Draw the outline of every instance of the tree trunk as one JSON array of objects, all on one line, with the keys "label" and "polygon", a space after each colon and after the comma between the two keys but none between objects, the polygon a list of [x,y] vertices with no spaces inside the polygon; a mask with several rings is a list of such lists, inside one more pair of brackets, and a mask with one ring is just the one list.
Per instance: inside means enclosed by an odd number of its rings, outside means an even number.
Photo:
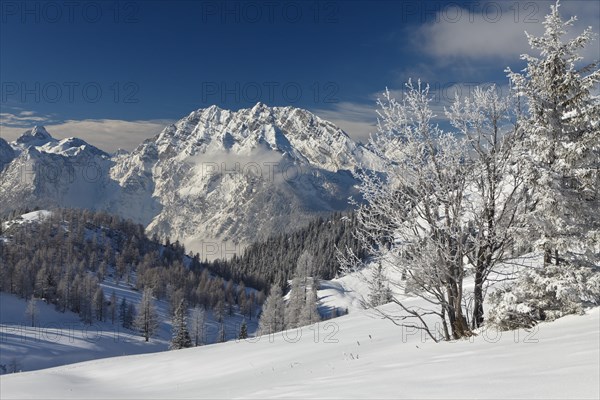
[{"label": "tree trunk", "polygon": [[552,254],[550,249],[548,248],[547,247],[544,251],[544,267],[551,264]]},{"label": "tree trunk", "polygon": [[483,298],[483,275],[481,269],[477,268],[475,276],[474,299],[474,303],[472,323],[472,327],[473,329],[481,327],[484,321]]},{"label": "tree trunk", "polygon": [[453,333],[455,339],[460,339],[464,337],[470,336],[470,330],[468,324],[464,315],[462,311],[462,307],[460,297],[456,297],[454,306],[455,320],[453,326]]},{"label": "tree trunk", "polygon": [[450,340],[450,336],[447,323],[446,320],[446,308],[447,308],[444,304],[442,307],[442,317],[441,315],[443,329],[444,333],[444,337],[446,341],[449,341]]}]

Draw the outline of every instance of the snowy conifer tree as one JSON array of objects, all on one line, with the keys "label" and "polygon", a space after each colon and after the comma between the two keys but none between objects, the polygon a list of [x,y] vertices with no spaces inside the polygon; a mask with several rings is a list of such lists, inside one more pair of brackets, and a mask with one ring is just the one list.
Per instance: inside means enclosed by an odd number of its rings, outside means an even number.
[{"label": "snowy conifer tree", "polygon": [[220,328],[218,334],[218,339],[217,337],[218,342],[223,343],[226,341],[226,337],[225,326],[224,322],[221,322],[220,324]]},{"label": "snowy conifer tree", "polygon": [[152,297],[152,290],[149,288],[145,288],[142,297],[138,312],[133,324],[136,329],[140,332],[147,343],[150,337],[152,337],[158,327],[158,318],[155,306],[154,305]]},{"label": "snowy conifer tree", "polygon": [[34,327],[38,317],[39,313],[37,303],[37,299],[32,295],[30,299],[28,300],[25,313],[27,318],[31,321],[31,326]]},{"label": "snowy conifer tree", "polygon": [[103,289],[100,287],[98,287],[95,292],[93,301],[94,313],[98,321],[104,321],[106,318],[106,306]]},{"label": "snowy conifer tree", "polygon": [[387,303],[392,301],[392,296],[390,288],[384,272],[382,263],[377,263],[377,265],[374,269],[369,285],[370,292],[368,296],[368,302],[371,307],[376,307]]},{"label": "snowy conifer tree", "polygon": [[242,340],[248,338],[247,325],[245,319],[242,323],[239,334],[238,339]]},{"label": "snowy conifer tree", "polygon": [[311,288],[306,297],[304,306],[302,308],[298,326],[307,326],[315,323],[320,321],[321,319],[317,306],[318,306],[318,298],[317,294],[318,284],[317,282],[313,281],[311,285]]},{"label": "snowy conifer tree", "polygon": [[111,319],[111,323],[114,324],[116,320],[117,316],[117,297],[115,292],[113,288],[112,293],[111,291],[110,304],[108,310]]},{"label": "snowy conifer tree", "polygon": [[582,59],[578,52],[593,39],[590,27],[574,39],[566,40],[565,34],[576,18],[564,22],[559,13],[558,1],[544,21],[545,33],[539,37],[527,34],[530,46],[540,52],[540,58],[526,54],[520,57],[528,63],[523,73],[507,71],[517,94],[526,100],[527,114],[522,120],[524,154],[523,165],[526,171],[526,182],[529,189],[528,237],[536,237],[535,246],[543,250],[545,263],[566,261],[579,264],[593,264],[600,252],[599,213],[600,127],[600,105],[597,97],[592,96],[592,90],[600,81],[600,73],[597,62],[583,67],[578,65]]},{"label": "snowy conifer tree", "polygon": [[206,317],[204,309],[200,307],[195,307],[192,311],[190,322],[190,328],[191,334],[194,344],[194,346],[198,346],[204,344],[204,326]]},{"label": "snowy conifer tree", "polygon": [[285,306],[280,286],[278,284],[274,284],[271,288],[271,292],[264,304],[263,309],[259,323],[260,334],[264,335],[269,334],[285,330],[284,314]]},{"label": "snowy conifer tree", "polygon": [[188,331],[187,324],[187,307],[184,300],[182,299],[176,309],[173,315],[172,322],[172,337],[169,349],[178,349],[187,348],[192,346],[192,342]]},{"label": "snowy conifer tree", "polygon": [[129,320],[128,313],[128,303],[125,297],[123,297],[119,305],[119,320],[121,324],[124,328],[130,328],[131,324],[131,321]]},{"label": "snowy conifer tree", "polygon": [[301,312],[305,302],[305,288],[301,284],[301,277],[296,274],[292,280],[289,298],[285,308],[285,313],[284,320],[285,318],[286,329],[290,329],[298,327]]}]

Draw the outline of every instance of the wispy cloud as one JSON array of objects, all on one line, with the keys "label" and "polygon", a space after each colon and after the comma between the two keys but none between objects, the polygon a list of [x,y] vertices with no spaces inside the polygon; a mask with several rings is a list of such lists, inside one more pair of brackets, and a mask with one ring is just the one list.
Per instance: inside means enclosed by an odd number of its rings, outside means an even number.
[{"label": "wispy cloud", "polygon": [[[508,2],[486,1],[477,10],[455,7],[455,10],[444,9],[439,11],[435,22],[423,24],[414,37],[414,45],[423,49],[439,63],[443,65],[449,65],[456,62],[473,61],[516,61],[521,53],[531,52],[524,32],[537,35],[543,32],[542,22],[550,10],[551,1],[519,2]],[[573,37],[589,26],[598,34],[600,23],[598,17],[600,13],[600,3],[591,1],[563,1],[559,10],[565,19],[577,14],[578,20],[569,35]],[[584,50],[583,55],[588,62],[600,58],[600,48],[597,41]]]},{"label": "wispy cloud", "polygon": [[35,125],[44,125],[50,134],[57,139],[72,137],[78,137],[103,150],[113,152],[120,148],[128,150],[132,150],[144,140],[156,135],[166,126],[175,121],[169,120],[142,120],[130,121],[110,119],[95,119],[58,121],[50,116],[39,115],[31,111],[23,111],[16,113],[0,113],[0,137],[8,141],[14,140]]},{"label": "wispy cloud", "polygon": [[320,117],[335,124],[345,131],[348,135],[356,141],[365,141],[369,138],[369,134],[374,132],[377,121],[375,97],[372,102],[364,104],[349,102],[343,102],[337,103],[330,109],[316,109],[310,110]]}]

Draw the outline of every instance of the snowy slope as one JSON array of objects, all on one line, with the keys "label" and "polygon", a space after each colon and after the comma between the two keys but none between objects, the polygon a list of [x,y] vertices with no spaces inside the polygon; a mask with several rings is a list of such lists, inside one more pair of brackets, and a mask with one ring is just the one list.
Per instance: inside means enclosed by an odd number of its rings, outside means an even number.
[{"label": "snowy slope", "polygon": [[[95,320],[91,326],[83,323],[77,314],[69,311],[59,313],[53,305],[47,304],[41,299],[35,300],[39,310],[33,327],[26,313],[26,300],[7,293],[0,292],[0,374],[4,372],[1,367],[10,365],[15,360],[19,370],[29,371],[95,359],[125,355],[147,353],[167,350],[171,339],[171,322],[167,300],[155,301],[160,323],[156,334],[149,343],[145,342],[138,333],[121,327],[118,320],[113,324],[110,320],[102,322]],[[114,290],[119,305],[123,298],[129,303],[138,306],[142,295],[135,287],[136,276],[134,272],[129,285],[124,278],[117,284],[114,279],[114,266],[109,266],[106,276],[100,283],[107,301]],[[13,230],[23,225],[36,224],[52,215],[51,211],[39,210],[24,214],[15,219],[3,222],[3,231],[8,234],[7,238],[0,236],[0,239],[11,245]],[[248,319],[235,312],[231,316],[226,314],[224,318],[225,337],[228,341],[238,336],[242,322],[246,321],[248,333],[253,334],[257,328],[257,318]],[[217,342],[220,325],[211,310],[206,310],[203,342],[208,344]],[[100,230],[87,229],[88,237],[100,235]],[[191,264],[191,258],[183,258],[183,264]],[[112,231],[110,235],[121,235],[121,231]],[[247,287],[247,293],[255,290]]]},{"label": "snowy slope", "polygon": [[160,351],[168,349],[168,327],[161,326],[159,337],[146,344],[139,335],[109,323],[96,322],[90,326],[83,324],[77,314],[70,312],[63,313],[56,311],[53,305],[47,304],[40,300],[36,301],[40,312],[34,327],[25,315],[26,301],[6,293],[0,293],[0,344],[2,348],[0,355],[0,364],[8,365],[15,359],[20,370],[27,371],[101,358]]},{"label": "snowy slope", "polygon": [[283,334],[257,339],[171,352],[100,360],[46,370],[0,377],[0,396],[4,398],[341,398],[599,398],[600,311],[597,307],[584,316],[568,316],[552,323],[542,323],[532,332],[487,332],[471,340],[435,344],[422,338],[420,333],[404,331],[385,320],[373,319],[361,313],[354,313],[312,328],[302,328],[300,340],[295,341],[296,331],[289,332],[286,340]]},{"label": "snowy slope", "polygon": [[[14,359],[18,362],[19,370],[30,371],[96,359],[126,355],[149,353],[168,350],[171,337],[171,324],[167,303],[163,301],[156,301],[160,323],[156,334],[148,343],[136,332],[122,328],[118,322],[114,325],[110,321],[104,322],[95,321],[91,326],[82,323],[78,315],[69,311],[63,313],[55,310],[53,305],[46,304],[41,300],[37,301],[39,313],[34,327],[25,315],[26,301],[6,293],[0,293],[0,365],[9,365]],[[137,306],[141,299],[141,293],[124,285],[117,285],[113,282],[106,281],[100,285],[108,297],[114,289],[119,303],[123,297]],[[208,310],[203,340],[207,343],[213,343],[217,341],[219,326],[212,314]],[[225,317],[225,331],[227,340],[236,338],[239,332],[243,317],[236,314]],[[257,320],[246,321],[249,333],[254,333],[257,327]]]},{"label": "snowy slope", "polygon": [[41,220],[43,220],[51,216],[53,212],[46,210],[37,210],[39,211],[28,212],[30,213],[23,214],[18,218],[14,220],[4,222],[3,226],[4,230],[16,224],[18,225],[23,224],[35,223]]}]

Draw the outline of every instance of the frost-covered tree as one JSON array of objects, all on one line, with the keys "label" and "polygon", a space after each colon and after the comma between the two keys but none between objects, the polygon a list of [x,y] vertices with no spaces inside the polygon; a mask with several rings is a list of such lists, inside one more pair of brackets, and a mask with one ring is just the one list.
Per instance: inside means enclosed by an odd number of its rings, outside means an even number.
[{"label": "frost-covered tree", "polygon": [[217,337],[218,342],[223,343],[226,341],[226,337],[225,326],[224,322],[221,322],[220,324],[220,328],[218,334],[218,339]]},{"label": "frost-covered tree", "polygon": [[131,323],[132,325],[133,320],[130,314],[129,313],[129,304],[126,299],[127,298],[123,297],[119,305],[119,320],[122,326],[127,329],[131,328]]},{"label": "frost-covered tree", "polygon": [[302,282],[306,288],[306,279],[313,275],[315,268],[315,257],[311,253],[306,250],[304,250],[301,254],[296,264],[296,274],[301,277],[305,277],[305,280]]},{"label": "frost-covered tree", "polygon": [[446,114],[453,127],[465,138],[468,146],[465,152],[465,160],[474,172],[466,192],[467,201],[466,206],[469,212],[469,250],[466,255],[474,270],[474,279],[473,306],[471,322],[472,328],[481,327],[484,319],[484,293],[487,286],[488,278],[496,266],[512,256],[512,248],[520,244],[514,240],[522,216],[524,195],[522,169],[517,161],[520,156],[519,151],[520,132],[516,124],[515,103],[509,98],[500,96],[496,87],[485,88],[477,87],[468,98],[457,98]]},{"label": "frost-covered tree", "polygon": [[372,276],[369,282],[369,288],[368,301],[370,306],[375,307],[388,303],[392,300],[392,294],[389,285],[389,283],[385,275],[384,269],[382,263],[377,263],[376,267],[373,270]]},{"label": "frost-covered tree", "polygon": [[527,64],[522,73],[507,70],[515,91],[525,101],[526,113],[520,122],[524,138],[522,163],[526,173],[526,185],[529,190],[529,207],[526,236],[536,238],[534,245],[544,251],[544,264],[553,263],[558,264],[563,261],[580,264],[592,264],[598,260],[600,237],[599,229],[600,145],[600,102],[592,93],[600,81],[598,62],[582,66],[580,51],[592,41],[593,35],[590,27],[573,39],[566,39],[566,32],[573,24],[577,17],[565,21],[560,17],[558,0],[543,23],[545,29],[542,36],[527,35],[531,48],[539,52],[539,57],[527,54],[520,56]]},{"label": "frost-covered tree", "polygon": [[317,296],[318,283],[314,281],[311,284],[311,289],[307,293],[304,305],[302,308],[299,320],[298,326],[308,326],[320,321],[321,319],[320,315],[318,311],[318,294]]},{"label": "frost-covered tree", "polygon": [[[470,173],[464,161],[464,141],[451,134],[445,133],[435,124],[428,87],[414,86],[410,80],[403,101],[399,102],[387,91],[379,102],[379,119],[377,132],[372,137],[368,145],[386,162],[386,176],[369,172],[367,167],[357,175],[361,182],[359,188],[366,203],[356,204],[358,224],[357,237],[377,262],[385,262],[389,269],[395,270],[408,277],[393,284],[405,290],[408,282],[418,290],[414,292],[426,299],[431,307],[425,310],[408,306],[398,297],[391,299],[405,311],[397,317],[384,315],[396,323],[425,330],[435,340],[437,340],[424,316],[435,315],[442,326],[441,330],[446,339],[468,336],[470,332],[463,308],[463,283],[469,232],[464,222],[466,218],[465,195]],[[344,265],[351,267],[361,263],[360,258],[351,252],[342,256],[340,260]]]},{"label": "frost-covered tree", "polygon": [[286,328],[290,329],[298,327],[301,312],[305,302],[305,289],[302,285],[302,279],[298,274],[298,269],[296,275],[292,280],[289,296],[285,309],[285,314],[284,316]]},{"label": "frost-covered tree", "polygon": [[158,326],[158,317],[152,296],[152,291],[149,287],[144,290],[137,315],[134,321],[134,326],[142,335],[147,343],[154,334]]},{"label": "frost-covered tree", "polygon": [[32,328],[35,324],[38,318],[39,312],[37,304],[37,299],[32,295],[30,299],[28,300],[25,313],[26,316],[31,323]]},{"label": "frost-covered tree", "polygon": [[190,330],[193,341],[194,342],[194,346],[198,346],[204,344],[204,329],[205,321],[206,317],[204,308],[199,307],[195,307],[192,311],[190,321]]},{"label": "frost-covered tree", "polygon": [[100,321],[104,321],[106,318],[106,306],[103,289],[100,287],[98,287],[95,292],[93,302],[94,313],[97,320]]},{"label": "frost-covered tree", "polygon": [[531,268],[524,270],[513,284],[499,289],[490,295],[490,307],[488,323],[502,330],[533,327],[538,321],[551,321],[564,315],[576,313],[583,313],[585,306],[600,306],[600,274],[591,269],[578,267],[571,265],[556,265],[550,264],[543,268]]},{"label": "frost-covered tree", "polygon": [[114,324],[116,320],[117,316],[117,297],[115,292],[113,288],[110,298],[110,303],[108,307],[108,313],[110,317],[112,325],[113,324]]},{"label": "frost-covered tree", "polygon": [[181,300],[175,311],[173,315],[172,322],[172,337],[170,345],[170,349],[180,349],[185,348],[192,347],[192,342],[188,331],[187,314],[187,307],[184,300]]},{"label": "frost-covered tree", "polygon": [[272,286],[271,291],[264,304],[259,324],[260,333],[264,335],[282,331],[285,329],[284,313],[285,305],[280,285],[276,284]]}]

